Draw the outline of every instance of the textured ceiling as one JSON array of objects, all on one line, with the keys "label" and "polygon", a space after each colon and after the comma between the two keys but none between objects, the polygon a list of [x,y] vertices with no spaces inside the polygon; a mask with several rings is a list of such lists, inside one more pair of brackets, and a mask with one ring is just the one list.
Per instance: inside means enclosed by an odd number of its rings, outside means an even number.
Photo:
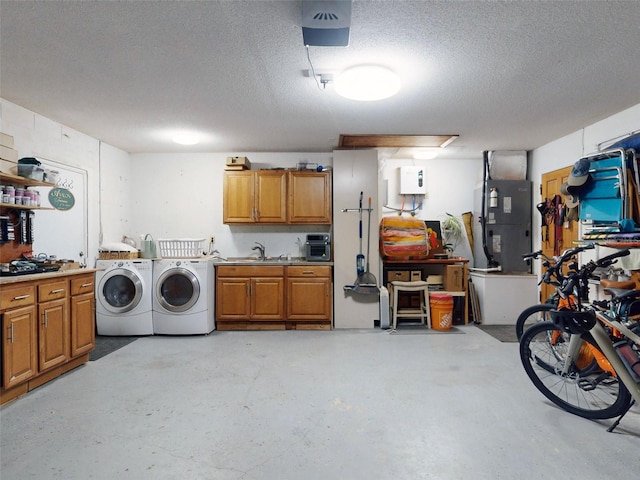
[{"label": "textured ceiling", "polygon": [[[483,149],[532,149],[604,118],[640,102],[640,2],[636,1],[490,1],[355,1],[353,5],[349,47],[310,47],[309,53],[316,71],[337,72],[354,64],[377,63],[389,66],[402,76],[403,87],[397,97],[365,104],[337,97],[330,85],[323,91],[304,72],[310,69],[302,39],[300,1],[64,1],[2,1],[0,5],[0,97],[130,152],[212,151],[231,152],[270,151],[330,151],[338,145],[339,134],[456,134],[461,136],[446,149],[448,157],[479,158]],[[185,127],[209,134],[210,139],[194,147],[178,147],[160,136],[163,131]]]}]

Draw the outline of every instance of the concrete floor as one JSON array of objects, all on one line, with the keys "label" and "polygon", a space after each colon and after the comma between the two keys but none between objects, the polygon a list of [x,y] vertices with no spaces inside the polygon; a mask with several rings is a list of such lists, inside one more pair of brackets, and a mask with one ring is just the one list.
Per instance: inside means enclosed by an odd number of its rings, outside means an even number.
[{"label": "concrete floor", "polygon": [[442,333],[394,335],[375,329],[367,330],[251,332],[215,332],[207,337],[144,337],[105,357],[80,368],[1,408],[1,479],[243,479],[305,479],[575,479],[632,478],[640,469],[640,413],[632,411],[614,433],[606,433],[607,422],[588,421],[555,408],[531,385],[519,362],[516,343],[501,343],[473,326],[459,327],[463,334]]}]

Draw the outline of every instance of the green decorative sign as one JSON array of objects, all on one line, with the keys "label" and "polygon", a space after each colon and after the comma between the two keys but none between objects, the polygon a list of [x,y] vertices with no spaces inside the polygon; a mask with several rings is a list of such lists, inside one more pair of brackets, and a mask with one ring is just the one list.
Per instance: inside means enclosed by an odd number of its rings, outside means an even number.
[{"label": "green decorative sign", "polygon": [[48,197],[50,203],[55,209],[62,210],[70,210],[75,204],[75,198],[71,191],[64,188],[55,187],[50,190]]}]

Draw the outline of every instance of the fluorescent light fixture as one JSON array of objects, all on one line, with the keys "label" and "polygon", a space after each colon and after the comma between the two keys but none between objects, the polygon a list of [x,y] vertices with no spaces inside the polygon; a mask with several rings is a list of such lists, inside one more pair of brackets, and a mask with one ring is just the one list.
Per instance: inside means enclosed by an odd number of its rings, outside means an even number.
[{"label": "fluorescent light fixture", "polygon": [[172,137],[172,141],[178,144],[183,145],[194,145],[200,142],[200,136],[196,133],[185,131],[180,132],[176,132]]},{"label": "fluorescent light fixture", "polygon": [[385,67],[374,65],[362,65],[349,68],[343,72],[334,79],[334,87],[337,93],[342,96],[351,99],[359,101],[372,101],[379,100],[393,96],[401,89],[401,83],[399,77],[392,71]]},{"label": "fluorescent light fixture", "polygon": [[433,147],[431,148],[426,148],[416,149],[413,154],[413,159],[434,159],[439,155],[441,151],[441,147]]}]

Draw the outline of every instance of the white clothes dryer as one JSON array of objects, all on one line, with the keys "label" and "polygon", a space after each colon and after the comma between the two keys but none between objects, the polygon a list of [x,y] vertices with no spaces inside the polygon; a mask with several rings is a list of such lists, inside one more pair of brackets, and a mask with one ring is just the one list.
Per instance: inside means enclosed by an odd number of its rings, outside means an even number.
[{"label": "white clothes dryer", "polygon": [[130,260],[98,260],[95,267],[100,270],[96,273],[96,326],[98,335],[113,336],[153,335],[152,296],[153,278],[152,274],[153,262],[149,259],[132,259]]},{"label": "white clothes dryer", "polygon": [[162,259],[154,260],[153,317],[153,329],[155,334],[179,335],[202,334],[207,334],[215,330],[214,304],[215,294],[214,268],[213,257],[188,259]]}]

